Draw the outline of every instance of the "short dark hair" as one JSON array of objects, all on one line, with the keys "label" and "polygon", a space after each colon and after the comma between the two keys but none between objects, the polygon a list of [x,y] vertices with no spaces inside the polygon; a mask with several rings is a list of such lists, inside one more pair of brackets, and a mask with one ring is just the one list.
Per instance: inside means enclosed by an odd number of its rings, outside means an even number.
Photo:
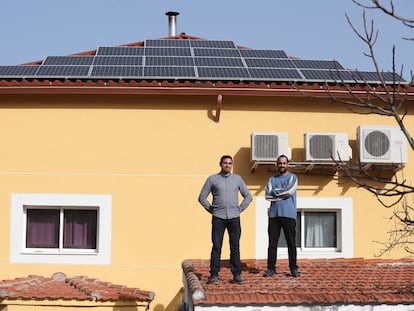
[{"label": "short dark hair", "polygon": [[276,162],[278,163],[280,158],[285,158],[288,163],[289,163],[289,160],[287,156],[283,154],[281,156],[280,154],[277,158],[277,161]]},{"label": "short dark hair", "polygon": [[222,164],[222,162],[226,159],[230,159],[232,162],[233,160],[232,156],[228,155],[223,155],[220,159],[220,164]]}]

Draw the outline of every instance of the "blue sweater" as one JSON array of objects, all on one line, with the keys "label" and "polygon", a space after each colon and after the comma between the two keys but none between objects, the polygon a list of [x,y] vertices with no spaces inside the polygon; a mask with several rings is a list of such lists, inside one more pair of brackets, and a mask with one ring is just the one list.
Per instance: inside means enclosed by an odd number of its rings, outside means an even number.
[{"label": "blue sweater", "polygon": [[271,202],[270,207],[269,213],[269,217],[285,217],[295,219],[297,215],[296,200],[297,177],[295,174],[288,172],[286,176],[277,175],[270,177],[266,187],[265,194],[265,199]]},{"label": "blue sweater", "polygon": [[[214,216],[223,219],[230,219],[239,217],[241,212],[245,210],[252,201],[252,197],[244,181],[239,175],[233,174],[226,176],[219,173],[208,177],[200,192],[198,200],[205,209]],[[210,193],[212,194],[212,202],[211,205],[207,198]],[[239,191],[243,198],[243,199],[239,206]]]}]

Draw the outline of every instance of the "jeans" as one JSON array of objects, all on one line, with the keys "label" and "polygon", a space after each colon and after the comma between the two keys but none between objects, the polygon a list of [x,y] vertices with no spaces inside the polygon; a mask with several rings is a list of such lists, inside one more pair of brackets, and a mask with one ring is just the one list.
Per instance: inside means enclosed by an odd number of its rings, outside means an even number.
[{"label": "jeans", "polygon": [[227,229],[229,235],[230,253],[230,268],[233,275],[239,275],[241,272],[241,265],[240,258],[239,241],[241,236],[241,232],[240,217],[235,218],[231,219],[224,219],[218,218],[213,216],[212,221],[212,233],[211,237],[213,246],[211,251],[210,270],[210,275],[218,275],[220,268],[220,263],[222,246],[224,234],[225,230]]},{"label": "jeans", "polygon": [[279,238],[281,229],[283,229],[285,235],[288,248],[289,266],[291,271],[298,268],[296,263],[297,261],[296,234],[296,220],[291,218],[281,217],[273,217],[269,219],[268,226],[268,230],[269,242],[268,251],[267,268],[273,270],[276,268],[277,248]]}]

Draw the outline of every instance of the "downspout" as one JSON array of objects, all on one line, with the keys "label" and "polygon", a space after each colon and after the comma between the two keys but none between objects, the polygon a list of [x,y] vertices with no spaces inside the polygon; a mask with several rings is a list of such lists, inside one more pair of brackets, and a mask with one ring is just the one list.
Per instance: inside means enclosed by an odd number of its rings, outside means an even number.
[{"label": "downspout", "polygon": [[223,98],[222,94],[218,94],[217,96],[216,113],[215,118],[215,122],[217,122],[217,124],[220,120],[220,114],[222,106],[222,96]]}]

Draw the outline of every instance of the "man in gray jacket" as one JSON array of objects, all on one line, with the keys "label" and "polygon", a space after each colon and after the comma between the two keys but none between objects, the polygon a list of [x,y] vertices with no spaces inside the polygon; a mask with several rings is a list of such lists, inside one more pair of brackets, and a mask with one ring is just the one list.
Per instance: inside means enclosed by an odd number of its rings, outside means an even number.
[{"label": "man in gray jacket", "polygon": [[[218,284],[219,280],[220,263],[222,244],[225,230],[227,229],[229,235],[230,251],[230,268],[233,275],[233,281],[237,283],[244,283],[245,279],[241,277],[241,268],[239,242],[241,234],[240,215],[249,205],[252,201],[252,197],[243,179],[238,175],[231,173],[233,162],[232,157],[228,155],[223,155],[220,160],[221,171],[219,173],[209,176],[201,190],[198,200],[203,207],[212,215],[212,246],[210,262],[210,274],[209,283]],[[207,198],[211,192],[212,196],[212,203],[209,202]],[[239,206],[239,191],[243,198]]]}]

